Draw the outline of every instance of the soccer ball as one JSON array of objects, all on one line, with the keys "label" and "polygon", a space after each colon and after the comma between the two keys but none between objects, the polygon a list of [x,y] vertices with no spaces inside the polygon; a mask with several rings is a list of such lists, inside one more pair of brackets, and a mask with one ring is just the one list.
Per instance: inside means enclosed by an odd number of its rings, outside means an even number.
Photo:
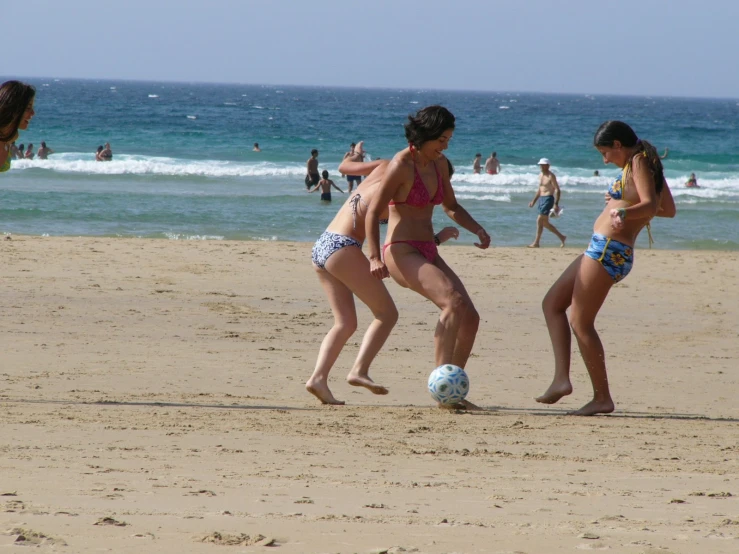
[{"label": "soccer ball", "polygon": [[444,364],[433,370],[428,379],[428,389],[434,399],[438,402],[446,405],[459,403],[464,400],[469,391],[469,380],[465,371],[461,368],[457,366],[449,364]]}]

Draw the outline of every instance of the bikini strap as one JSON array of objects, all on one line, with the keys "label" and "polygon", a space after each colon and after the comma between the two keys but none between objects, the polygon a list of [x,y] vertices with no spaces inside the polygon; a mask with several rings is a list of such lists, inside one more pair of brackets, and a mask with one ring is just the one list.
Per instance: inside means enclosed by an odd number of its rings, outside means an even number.
[{"label": "bikini strap", "polygon": [[650,223],[647,223],[646,227],[647,229],[649,241],[649,248],[651,249],[654,242],[653,237],[651,231],[651,227]]},{"label": "bikini strap", "polygon": [[356,229],[356,220],[358,207],[358,203],[361,201],[363,204],[367,205],[361,197],[361,194],[357,193],[350,200],[351,207],[352,211],[353,223],[353,228]]}]

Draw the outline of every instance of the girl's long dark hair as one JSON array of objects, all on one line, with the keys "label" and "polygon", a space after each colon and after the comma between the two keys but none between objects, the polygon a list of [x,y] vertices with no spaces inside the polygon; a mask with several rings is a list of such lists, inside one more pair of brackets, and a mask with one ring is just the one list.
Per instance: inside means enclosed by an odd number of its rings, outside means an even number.
[{"label": "girl's long dark hair", "polygon": [[16,134],[22,118],[25,111],[35,96],[35,87],[18,81],[8,81],[0,85],[0,142],[9,142]]},{"label": "girl's long dark hair", "polygon": [[594,137],[594,146],[609,147],[613,146],[615,141],[619,141],[621,145],[627,148],[636,147],[638,152],[643,152],[645,156],[654,179],[655,187],[657,194],[660,194],[663,188],[664,180],[664,172],[660,157],[655,147],[650,143],[644,140],[640,140],[630,126],[622,121],[610,120],[601,124],[597,130]]},{"label": "girl's long dark hair", "polygon": [[454,129],[455,125],[455,116],[447,109],[438,105],[434,105],[423,108],[414,115],[409,115],[407,123],[405,125],[405,135],[408,143],[419,149],[426,142],[437,139],[447,130]]}]

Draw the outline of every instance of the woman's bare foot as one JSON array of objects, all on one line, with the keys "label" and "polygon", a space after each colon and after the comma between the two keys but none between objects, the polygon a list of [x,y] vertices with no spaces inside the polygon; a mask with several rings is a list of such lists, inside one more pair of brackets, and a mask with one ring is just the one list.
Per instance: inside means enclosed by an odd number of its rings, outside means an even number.
[{"label": "woman's bare foot", "polygon": [[601,413],[609,413],[614,412],[615,406],[612,400],[609,398],[605,400],[593,400],[578,410],[568,413],[568,415],[586,416],[590,416]]},{"label": "woman's bare foot", "polygon": [[310,381],[306,383],[306,390],[312,394],[321,401],[322,404],[337,405],[344,405],[346,402],[337,400],[333,395],[325,382],[312,382]]},{"label": "woman's bare foot", "polygon": [[387,388],[374,382],[369,376],[355,375],[350,373],[347,377],[348,384],[355,386],[360,386],[366,388],[374,394],[381,395],[385,395],[389,392]]},{"label": "woman's bare foot", "polygon": [[563,397],[572,393],[573,389],[569,380],[561,383],[553,382],[544,394],[534,399],[538,402],[546,404],[553,404],[559,401]]},{"label": "woman's bare foot", "polygon": [[563,236],[563,238],[561,240],[561,248],[564,248],[565,246],[565,242],[567,238],[567,236]]},{"label": "woman's bare foot", "polygon": [[527,246],[529,248],[539,248],[540,246],[540,245],[536,243],[533,243]]},{"label": "woman's bare foot", "polygon": [[484,411],[484,409],[466,400],[462,400],[461,402],[453,404],[443,404],[439,403],[439,407],[443,409],[463,410],[472,411]]}]

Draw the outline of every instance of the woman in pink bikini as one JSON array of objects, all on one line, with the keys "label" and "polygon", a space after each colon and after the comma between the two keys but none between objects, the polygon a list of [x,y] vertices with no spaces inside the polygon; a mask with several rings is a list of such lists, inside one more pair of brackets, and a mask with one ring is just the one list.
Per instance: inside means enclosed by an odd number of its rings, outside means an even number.
[{"label": "woman in pink bikini", "polygon": [[[383,283],[372,276],[369,270],[369,262],[361,251],[365,236],[365,220],[367,209],[376,193],[388,164],[387,160],[361,162],[345,159],[338,169],[345,174],[367,176],[341,208],[326,230],[317,240],[312,251],[312,261],[318,277],[327,296],[334,316],[334,324],[323,340],[317,358],[314,372],[306,383],[306,389],[324,404],[341,405],[345,402],[336,399],[328,386],[329,374],[342,349],[357,327],[357,316],[354,297],[358,298],[369,307],[373,314],[374,319],[365,333],[356,359],[346,379],[349,385],[363,387],[375,394],[382,395],[389,393],[387,388],[374,382],[369,376],[369,367],[388,337],[397,319],[397,311],[393,301]],[[440,243],[457,237],[457,228],[449,227],[442,230],[437,236]]]},{"label": "woman in pink bikini", "polygon": [[[484,250],[490,245],[490,237],[483,227],[457,202],[451,185],[448,164],[443,153],[452,137],[456,119],[445,107],[429,106],[409,117],[404,129],[409,147],[397,153],[388,166],[379,189],[372,200],[366,219],[366,231],[369,247],[370,270],[376,278],[382,279],[390,275],[401,286],[412,289],[430,300],[442,310],[435,334],[435,362],[437,366],[448,363],[464,368],[472,350],[479,323],[479,316],[461,280],[438,254],[432,222],[433,209],[437,205],[442,205],[447,215],[459,225],[476,235],[480,241],[474,245]],[[381,253],[379,238],[379,222],[382,212],[389,203],[389,223],[385,245]],[[475,407],[466,401],[463,407]]]}]

